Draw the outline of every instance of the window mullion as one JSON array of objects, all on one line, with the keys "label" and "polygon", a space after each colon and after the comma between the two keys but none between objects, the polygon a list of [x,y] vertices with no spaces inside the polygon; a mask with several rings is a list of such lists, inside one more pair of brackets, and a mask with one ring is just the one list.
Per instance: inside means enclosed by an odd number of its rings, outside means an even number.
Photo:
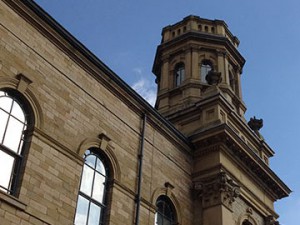
[{"label": "window mullion", "polygon": [[16,181],[18,180],[20,168],[20,159],[19,161],[16,157],[14,160],[13,171],[11,177],[10,182],[9,186],[10,184],[12,194],[15,194],[17,186],[16,187],[17,183]]},{"label": "window mullion", "polygon": [[1,144],[0,145],[0,151],[2,151],[7,154],[15,158],[17,158],[22,159],[23,157],[23,156],[13,151],[5,146]]},{"label": "window mullion", "polygon": [[1,142],[2,145],[4,142],[4,141],[6,134],[7,130],[11,115],[10,113],[7,113],[8,115],[7,121],[5,127],[3,135]]},{"label": "window mullion", "polygon": [[88,209],[87,214],[87,216],[86,225],[88,225],[89,219],[90,209],[91,201],[89,201]]}]

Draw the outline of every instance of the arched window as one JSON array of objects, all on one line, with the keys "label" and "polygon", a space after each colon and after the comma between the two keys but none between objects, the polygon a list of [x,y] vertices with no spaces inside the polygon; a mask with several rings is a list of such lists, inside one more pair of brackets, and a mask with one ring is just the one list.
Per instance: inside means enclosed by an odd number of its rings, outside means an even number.
[{"label": "arched window", "polygon": [[243,225],[252,225],[251,221],[250,223],[249,220],[244,220],[242,224]]},{"label": "arched window", "polygon": [[176,218],[176,214],[175,209],[172,203],[168,197],[162,195],[161,197],[160,195],[156,202],[157,211],[155,215],[155,225],[172,225],[177,224]]},{"label": "arched window", "polygon": [[185,75],[185,67],[183,63],[180,63],[176,65],[175,68],[175,87],[181,86],[179,85],[183,82]]},{"label": "arched window", "polygon": [[200,72],[201,82],[203,83],[207,83],[206,78],[206,76],[209,72],[210,71],[213,69],[211,61],[207,60],[203,60],[201,64]]},{"label": "arched window", "polygon": [[24,100],[19,94],[12,90],[0,90],[0,169],[1,173],[0,178],[0,190],[1,190],[9,194],[16,195],[20,173],[21,164],[24,153],[25,146],[24,142],[25,138],[25,132],[32,123],[31,122],[29,116],[30,115],[28,106],[27,108]]},{"label": "arched window", "polygon": [[85,152],[84,157],[85,161],[81,177],[81,181],[77,204],[77,206],[74,225],[79,225],[89,225],[87,224],[99,225],[103,224],[106,206],[107,196],[108,181],[109,171],[104,159],[98,152],[97,149],[90,149]]}]

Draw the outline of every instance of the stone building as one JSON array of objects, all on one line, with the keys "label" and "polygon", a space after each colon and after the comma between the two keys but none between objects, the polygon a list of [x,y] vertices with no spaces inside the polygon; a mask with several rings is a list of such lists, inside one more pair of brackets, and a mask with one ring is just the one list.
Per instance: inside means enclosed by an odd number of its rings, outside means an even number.
[{"label": "stone building", "polygon": [[158,94],[155,110],[112,71],[31,0],[0,0],[0,187],[0,225],[35,225],[104,224],[117,225],[121,224],[160,225],[270,225],[278,224],[273,202],[287,196],[291,192],[269,167],[268,160],[274,153],[258,132],[263,122],[253,117],[248,124],[244,117],[246,108],[242,98],[240,76],[245,61],[237,49],[239,41],[229,30],[224,21],[203,19],[196,16],[190,16],[175,24],[162,29],[162,43],[158,46],[152,72],[157,76]]}]

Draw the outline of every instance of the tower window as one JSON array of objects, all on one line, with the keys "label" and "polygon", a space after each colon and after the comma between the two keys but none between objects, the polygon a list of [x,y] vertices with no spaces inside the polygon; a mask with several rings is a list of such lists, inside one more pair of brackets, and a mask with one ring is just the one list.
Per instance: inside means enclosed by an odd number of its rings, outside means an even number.
[{"label": "tower window", "polygon": [[1,190],[9,194],[16,195],[17,183],[19,179],[19,175],[20,171],[21,163],[23,156],[24,148],[25,132],[28,127],[28,122],[29,116],[25,112],[24,106],[21,103],[20,99],[16,97],[15,93],[11,91],[0,91],[0,168],[1,172],[0,181],[0,190]]},{"label": "tower window", "polygon": [[252,225],[251,221],[250,223],[249,220],[244,220],[242,224],[243,225]]},{"label": "tower window", "polygon": [[175,68],[175,85],[176,87],[181,86],[179,85],[183,82],[185,75],[185,68],[183,63],[180,63],[176,65]]},{"label": "tower window", "polygon": [[176,215],[174,207],[172,203],[168,197],[163,195],[158,198],[156,203],[157,211],[155,215],[155,225],[173,225],[177,224],[176,217]]},{"label": "tower window", "polygon": [[103,224],[105,211],[106,207],[106,195],[108,175],[109,171],[107,166],[105,163],[103,158],[97,153],[97,149],[90,149],[85,152],[84,157],[85,161],[82,173],[77,205],[75,220],[75,225],[101,224]]},{"label": "tower window", "polygon": [[201,64],[200,75],[202,84],[203,83],[207,83],[206,78],[206,76],[209,72],[210,71],[213,69],[211,61],[207,60],[203,60]]}]

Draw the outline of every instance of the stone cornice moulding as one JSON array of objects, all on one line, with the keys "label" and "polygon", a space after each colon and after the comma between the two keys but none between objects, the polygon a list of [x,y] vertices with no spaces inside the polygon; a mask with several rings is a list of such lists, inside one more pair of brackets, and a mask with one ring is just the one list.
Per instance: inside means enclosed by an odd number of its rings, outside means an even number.
[{"label": "stone cornice moulding", "polygon": [[[96,80],[101,83],[125,103],[134,112],[141,115],[147,110],[149,121],[152,116],[153,118],[153,122],[160,121],[158,126],[163,126],[171,138],[181,139],[189,147],[189,143],[185,136],[180,133],[172,124],[163,117],[127,84],[116,74],[91,52],[77,40],[40,7],[32,0],[16,1],[18,0],[2,0],[10,7],[50,41],[79,65],[84,70]],[[74,51],[75,48],[78,51]]]}]

